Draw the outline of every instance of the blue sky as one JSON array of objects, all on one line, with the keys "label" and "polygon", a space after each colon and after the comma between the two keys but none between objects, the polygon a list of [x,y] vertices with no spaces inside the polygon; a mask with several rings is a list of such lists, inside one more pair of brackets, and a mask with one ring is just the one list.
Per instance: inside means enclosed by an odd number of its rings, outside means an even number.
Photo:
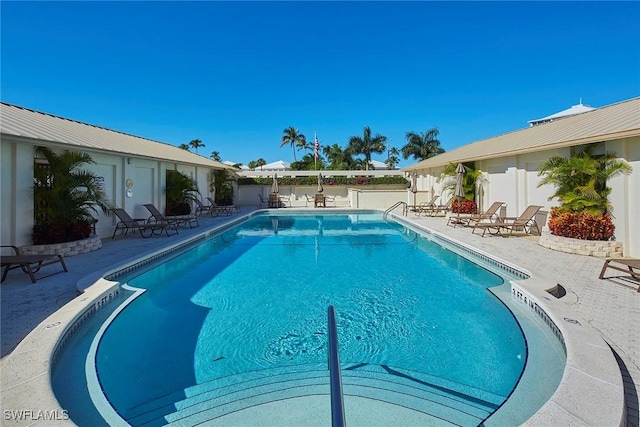
[{"label": "blue sky", "polygon": [[[391,146],[402,148],[407,131],[422,132],[437,126],[442,146],[448,151],[465,144],[528,126],[527,121],[561,111],[580,102],[597,108],[640,95],[640,2],[213,2],[1,2],[1,99],[5,102],[176,145],[200,138],[205,145],[198,153],[208,156],[218,150],[224,160],[246,163],[256,159],[293,161],[292,148],[279,146],[284,127],[295,126],[311,140],[315,130],[322,145],[335,143],[346,148],[350,136],[361,135],[365,125],[388,138]],[[401,161],[401,167],[416,163],[412,158]],[[387,154],[372,156],[383,162]]]}]

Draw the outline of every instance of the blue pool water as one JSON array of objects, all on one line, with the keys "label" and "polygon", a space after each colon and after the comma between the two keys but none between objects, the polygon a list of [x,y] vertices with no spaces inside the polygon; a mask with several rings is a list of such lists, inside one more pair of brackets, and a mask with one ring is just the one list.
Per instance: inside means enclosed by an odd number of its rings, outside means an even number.
[{"label": "blue pool water", "polygon": [[527,358],[527,344],[520,326],[511,311],[487,289],[504,284],[503,278],[434,243],[397,223],[383,220],[381,213],[366,214],[302,215],[260,215],[207,240],[176,257],[127,280],[130,286],[147,290],[113,319],[100,340],[95,361],[100,384],[111,405],[124,417],[137,407],[216,380],[262,370],[327,364],[327,305],[335,306],[341,362],[343,366],[381,366],[392,371],[416,373],[435,382],[486,397],[494,410],[508,397],[521,377]]}]

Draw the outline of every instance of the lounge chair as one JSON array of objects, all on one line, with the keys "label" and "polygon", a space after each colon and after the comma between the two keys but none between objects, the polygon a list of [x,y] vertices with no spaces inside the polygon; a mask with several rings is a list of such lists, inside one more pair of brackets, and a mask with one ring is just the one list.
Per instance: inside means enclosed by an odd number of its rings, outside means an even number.
[{"label": "lounge chair", "polygon": [[510,235],[517,231],[522,231],[528,234],[533,234],[535,229],[535,234],[540,234],[540,229],[534,217],[543,206],[529,205],[519,217],[507,217],[501,218],[495,222],[485,223],[479,222],[475,224],[472,233],[475,233],[476,229],[483,229],[482,238],[488,230],[490,234],[504,235],[503,230],[509,232],[505,234]]},{"label": "lounge chair", "polygon": [[[207,197],[207,199],[211,205],[211,206],[216,207],[222,208],[226,208],[225,206],[221,206],[219,207],[211,197]],[[233,205],[229,206],[231,209],[232,214],[234,212],[232,211],[239,212],[240,212],[240,207],[236,205]]]},{"label": "lounge chair", "polygon": [[408,209],[416,214],[416,216],[419,216],[421,212],[430,209],[434,208],[439,197],[438,195],[435,195],[430,201],[426,202],[422,202],[418,205],[408,206]]},{"label": "lounge chair", "polygon": [[[634,271],[636,270],[640,270],[640,259],[634,258],[613,258],[605,260],[603,267],[599,276],[599,279],[604,279],[604,276],[607,269],[611,269],[619,271],[626,273],[630,275],[635,279],[640,279],[640,271]],[[619,264],[621,265],[611,265],[611,263]],[[637,291],[640,292],[640,286]]]},{"label": "lounge chair", "polygon": [[486,220],[493,221],[498,219],[498,211],[505,202],[494,202],[484,213],[476,214],[463,214],[451,215],[448,220],[447,225],[450,225],[454,227],[458,225],[469,226],[473,223],[474,225],[481,222]]},{"label": "lounge chair", "polygon": [[10,248],[14,251],[14,255],[0,255],[0,263],[3,270],[0,282],[4,282],[6,278],[8,271],[14,269],[21,268],[23,272],[29,275],[32,283],[36,283],[35,273],[39,272],[41,268],[47,265],[58,263],[61,265],[64,272],[68,272],[63,256],[58,254],[23,255],[18,247],[11,245],[3,245],[2,248]]},{"label": "lounge chair", "polygon": [[268,200],[264,200],[266,199],[261,195],[263,194],[258,194],[260,199],[260,202],[259,207],[266,206],[268,206]]},{"label": "lounge chair", "polygon": [[[209,206],[205,206],[208,208],[208,213],[213,216],[226,215],[232,215],[234,210],[234,206],[218,206],[212,198],[208,197],[210,204]],[[200,203],[203,207],[205,205]]]},{"label": "lounge chair", "polygon": [[196,205],[195,214],[197,216],[204,214],[211,214],[212,212],[212,206],[210,205],[206,205],[196,198],[195,201]]},{"label": "lounge chair", "polygon": [[166,224],[168,229],[177,230],[178,227],[186,227],[188,224],[191,229],[200,225],[196,215],[175,215],[165,216],[152,204],[144,204],[143,206],[150,212],[151,216],[147,220],[147,224]]},{"label": "lounge chair", "polygon": [[162,232],[166,232],[168,237],[168,231],[166,231],[168,224],[148,224],[146,219],[132,218],[124,209],[118,208],[111,209],[119,220],[116,224],[112,238],[114,238],[119,230],[124,230],[125,237],[130,229],[134,233],[138,230],[142,237],[146,238],[150,237],[154,234],[161,234]]},{"label": "lounge chair", "polygon": [[417,214],[418,215],[422,214],[430,216],[436,216],[441,213],[445,215],[447,211],[449,211],[453,198],[450,198],[445,204],[439,205],[435,205],[422,208]]}]

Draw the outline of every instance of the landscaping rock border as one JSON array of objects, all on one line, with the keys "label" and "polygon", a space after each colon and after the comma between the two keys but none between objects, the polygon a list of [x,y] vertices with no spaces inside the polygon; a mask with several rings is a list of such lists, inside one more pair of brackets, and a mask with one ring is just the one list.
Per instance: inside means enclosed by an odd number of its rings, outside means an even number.
[{"label": "landscaping rock border", "polygon": [[563,252],[598,257],[623,257],[623,247],[622,242],[612,241],[604,241],[586,240],[563,237],[554,235],[548,230],[543,230],[539,240],[539,244],[544,247],[550,249]]},{"label": "landscaping rock border", "polygon": [[58,254],[66,257],[86,253],[100,249],[102,246],[102,241],[96,234],[86,239],[69,242],[43,245],[32,245],[22,246],[20,250],[23,255]]}]

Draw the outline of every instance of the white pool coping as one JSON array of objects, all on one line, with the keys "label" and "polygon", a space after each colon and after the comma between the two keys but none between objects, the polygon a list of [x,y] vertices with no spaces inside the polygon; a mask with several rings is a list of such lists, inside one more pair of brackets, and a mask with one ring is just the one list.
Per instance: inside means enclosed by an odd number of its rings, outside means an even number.
[{"label": "white pool coping", "polygon": [[[537,279],[533,273],[529,279],[514,281],[511,291],[527,297],[527,304],[535,304],[545,312],[562,334],[567,352],[567,361],[561,382],[554,394],[524,425],[530,426],[570,425],[575,426],[624,426],[626,419],[623,382],[620,370],[611,350],[599,333],[595,330],[570,307],[550,296],[546,290],[556,284]],[[3,425],[37,425],[58,426],[75,425],[60,406],[53,391],[51,381],[51,369],[58,344],[93,311],[101,308],[120,292],[119,282],[103,279],[121,269],[201,238],[257,214],[254,212],[201,233],[186,241],[180,242],[120,266],[114,266],[87,277],[78,282],[78,288],[84,292],[37,326],[18,346],[12,353],[3,359],[2,391]],[[396,217],[401,222],[409,222],[415,227],[450,241],[456,240],[424,227],[404,217]],[[456,242],[478,252],[482,252],[462,242]]]}]

